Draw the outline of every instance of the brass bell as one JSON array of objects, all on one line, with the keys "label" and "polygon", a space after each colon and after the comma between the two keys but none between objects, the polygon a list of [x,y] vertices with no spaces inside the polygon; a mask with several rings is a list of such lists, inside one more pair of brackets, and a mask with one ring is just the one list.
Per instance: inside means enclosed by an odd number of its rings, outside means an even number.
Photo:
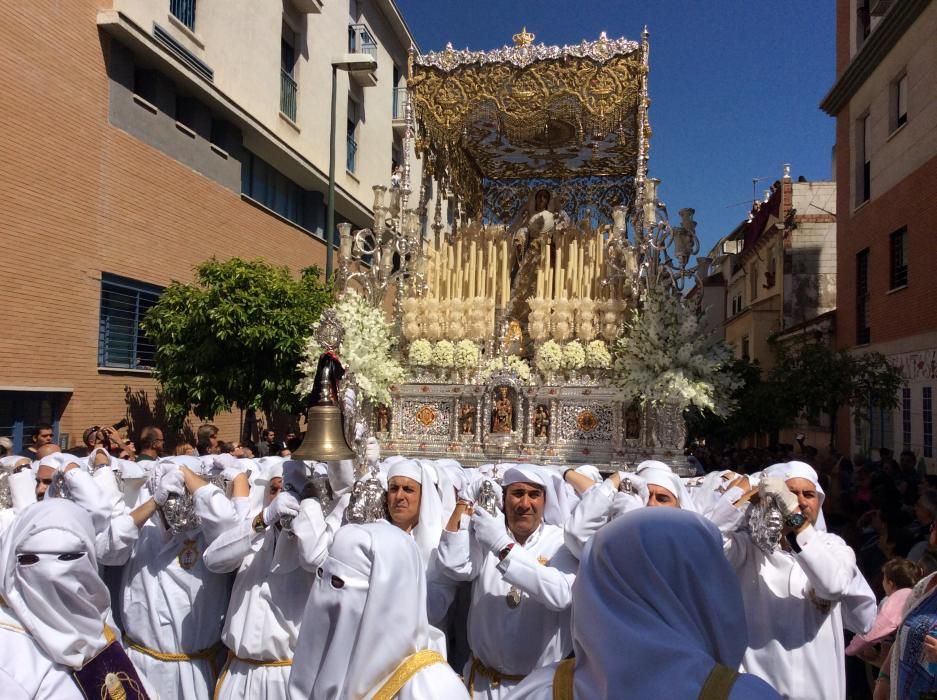
[{"label": "brass bell", "polygon": [[299,448],[292,454],[292,458],[301,460],[334,461],[354,459],[356,455],[348,445],[345,437],[342,412],[333,399],[328,366],[324,366],[320,379],[320,400],[307,410],[307,426],[304,439]]}]

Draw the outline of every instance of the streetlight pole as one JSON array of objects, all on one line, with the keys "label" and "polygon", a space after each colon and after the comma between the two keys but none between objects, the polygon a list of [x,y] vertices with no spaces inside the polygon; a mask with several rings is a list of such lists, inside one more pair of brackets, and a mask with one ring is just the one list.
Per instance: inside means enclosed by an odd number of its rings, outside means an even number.
[{"label": "streetlight pole", "polygon": [[333,62],[331,68],[331,101],[329,166],[325,239],[326,239],[326,283],[331,279],[333,272],[333,243],[335,223],[335,168],[336,148],[335,144],[336,134],[336,103],[337,81],[337,64]]},{"label": "streetlight pole", "polygon": [[325,239],[326,245],[326,282],[331,279],[333,272],[333,249],[335,222],[335,162],[337,71],[342,70],[347,72],[368,71],[375,71],[377,67],[376,59],[371,55],[360,53],[350,53],[333,59],[331,63],[331,95],[329,167]]}]

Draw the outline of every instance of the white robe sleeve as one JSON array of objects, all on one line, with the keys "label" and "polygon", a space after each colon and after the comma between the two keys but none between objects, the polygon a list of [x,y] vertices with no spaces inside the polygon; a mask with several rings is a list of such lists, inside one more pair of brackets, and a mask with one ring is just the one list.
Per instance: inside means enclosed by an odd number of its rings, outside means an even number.
[{"label": "white robe sleeve", "polygon": [[433,551],[427,569],[426,581],[427,587],[427,612],[430,625],[439,626],[445,619],[447,613],[456,595],[458,583],[447,575],[439,562],[438,551]]},{"label": "white robe sleeve", "polygon": [[481,564],[473,555],[472,539],[467,529],[461,529],[456,532],[450,532],[446,529],[442,532],[437,550],[438,560],[444,574],[455,581],[466,581],[473,580],[477,575]]},{"label": "white robe sleeve", "polygon": [[739,529],[748,510],[745,504],[740,508],[734,505],[745,493],[740,487],[734,487],[727,490],[717,501],[707,515],[708,519],[716,525],[722,533],[729,533]]},{"label": "white robe sleeve", "polygon": [[251,552],[254,533],[248,521],[241,519],[234,526],[223,532],[217,534],[213,540],[209,540],[209,544],[202,556],[209,571],[220,574],[235,571],[240,567],[244,559]]},{"label": "white robe sleeve", "polygon": [[71,500],[89,512],[96,534],[104,532],[110,520],[112,509],[110,502],[104,493],[100,490],[90,474],[78,468],[74,468],[64,473]]},{"label": "white robe sleeve", "polygon": [[865,634],[871,629],[878,611],[875,595],[861,572],[855,567],[852,580],[846,593],[841,599],[841,603],[844,627],[856,634]]},{"label": "white robe sleeve", "polygon": [[854,551],[837,536],[817,531],[814,527],[809,526],[795,538],[802,551],[794,555],[818,596],[824,600],[836,601],[845,595],[853,578],[856,564]]},{"label": "white robe sleeve", "polygon": [[607,480],[602,483],[589,488],[583,495],[564,525],[564,540],[567,548],[576,558],[580,558],[586,544],[597,531],[611,519],[611,510],[616,491],[611,483]]},{"label": "white robe sleeve", "polygon": [[557,612],[563,611],[571,605],[573,584],[578,566],[578,561],[566,547],[560,547],[547,564],[543,564],[522,547],[515,546],[497,566],[501,572],[505,581],[527,593],[531,598],[544,605],[547,609]]},{"label": "white robe sleeve", "polygon": [[299,565],[307,571],[314,572],[325,561],[334,533],[329,527],[319,502],[313,499],[304,499],[300,505],[300,513],[294,518],[292,526],[296,540],[298,561]]},{"label": "white robe sleeve", "polygon": [[212,542],[225,531],[235,527],[238,521],[237,513],[233,504],[219,488],[212,484],[207,484],[195,490],[193,497],[196,514],[201,518],[203,532],[207,541]]},{"label": "white robe sleeve", "polygon": [[140,531],[129,512],[111,518],[108,526],[103,533],[99,534],[96,539],[96,546],[99,564],[110,566],[121,566],[127,563],[132,553],[134,546],[138,540]]},{"label": "white robe sleeve", "polygon": [[750,535],[746,532],[734,531],[736,532],[723,532],[723,547],[725,556],[731,565],[737,570],[741,569],[747,559],[749,547],[753,546]]},{"label": "white robe sleeve", "polygon": [[96,536],[96,547],[99,563],[111,566],[119,566],[126,563],[138,538],[139,531],[132,518],[130,509],[126,504],[112,468],[108,466],[101,466],[94,472],[93,481],[110,505],[111,513],[107,526]]}]

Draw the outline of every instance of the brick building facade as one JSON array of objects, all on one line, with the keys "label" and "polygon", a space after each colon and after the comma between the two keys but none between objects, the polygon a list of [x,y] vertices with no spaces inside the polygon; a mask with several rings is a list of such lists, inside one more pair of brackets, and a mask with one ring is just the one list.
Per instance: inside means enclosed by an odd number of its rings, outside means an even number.
[{"label": "brick building facade", "polygon": [[854,425],[847,415],[842,418],[839,434],[851,436],[849,446],[860,452],[883,446],[896,450],[911,449],[934,465],[933,391],[937,388],[937,306],[934,302],[937,253],[933,235],[937,230],[937,40],[937,4],[925,0],[885,3],[839,0],[837,7],[837,81],[820,106],[837,120],[836,179],[838,184],[837,277],[837,344],[858,353],[878,350],[903,369],[907,383],[898,399],[898,411],[884,412],[872,407],[870,424]]},{"label": "brick building facade", "polygon": [[[296,270],[325,262],[323,191],[327,166],[328,106],[303,90],[328,89],[329,61],[302,46],[304,86],[299,84],[299,112],[284,120],[279,40],[287,19],[302,29],[290,40],[305,42],[325,10],[316,2],[278,3],[268,18],[242,1],[225,6],[228,17],[209,16],[206,7],[191,2],[193,30],[171,14],[169,2],[39,1],[0,7],[0,218],[0,435],[12,435],[19,446],[36,422],[49,421],[75,447],[85,427],[131,418],[138,427],[152,419],[157,387],[148,370],[135,318],[171,280],[191,280],[193,267],[211,256],[259,258]],[[394,58],[378,64],[384,91],[372,94],[342,75],[341,89],[371,102],[375,115],[357,133],[359,142],[371,144],[374,153],[357,153],[363,164],[356,174],[350,156],[339,177],[337,218],[366,226],[370,215],[370,185],[389,181],[392,154],[399,154],[400,135],[390,113],[401,61],[405,66],[408,34],[392,3],[373,3],[375,15],[358,19],[369,24]],[[273,36],[272,80],[278,85],[270,110],[246,109],[253,85],[238,83],[231,46],[213,48],[205,38],[219,21],[252,23],[259,38],[267,29]],[[347,52],[347,4],[330,22],[341,27],[333,54]],[[238,438],[239,415],[218,416],[223,439]],[[135,15],[159,5],[160,18],[148,25]],[[250,54],[255,44],[244,44],[237,51]],[[202,11],[204,36],[197,34]]]}]

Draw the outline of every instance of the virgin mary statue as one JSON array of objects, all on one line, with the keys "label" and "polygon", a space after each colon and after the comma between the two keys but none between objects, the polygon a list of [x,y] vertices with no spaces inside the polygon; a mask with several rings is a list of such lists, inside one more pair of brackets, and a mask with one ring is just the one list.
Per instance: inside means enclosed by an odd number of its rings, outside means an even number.
[{"label": "virgin mary statue", "polygon": [[541,256],[546,253],[555,233],[567,227],[569,223],[568,217],[562,209],[562,203],[557,195],[542,187],[532,192],[528,200],[527,206],[518,213],[508,230],[513,248],[515,260],[507,318],[518,321],[525,330],[530,309],[527,300],[536,294],[536,274],[541,262]]}]

